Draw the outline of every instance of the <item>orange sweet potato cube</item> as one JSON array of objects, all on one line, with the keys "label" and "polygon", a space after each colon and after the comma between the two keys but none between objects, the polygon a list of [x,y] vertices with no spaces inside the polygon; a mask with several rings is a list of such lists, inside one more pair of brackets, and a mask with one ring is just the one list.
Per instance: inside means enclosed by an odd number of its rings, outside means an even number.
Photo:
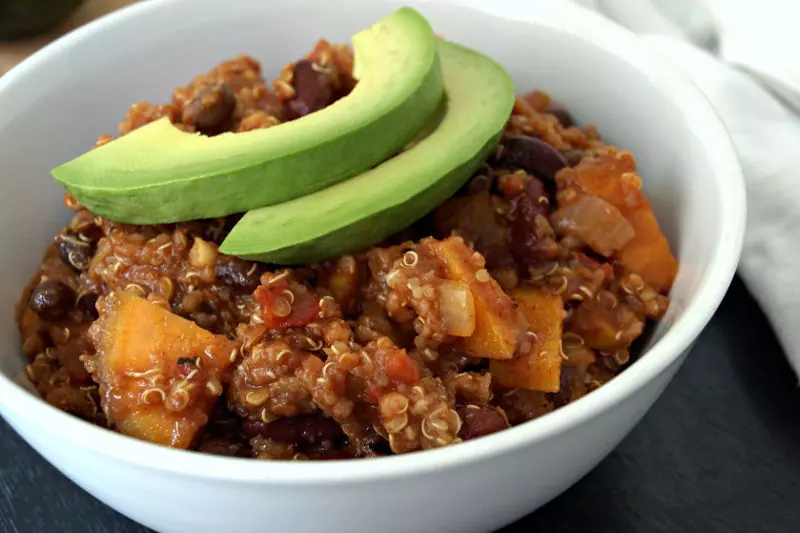
[{"label": "orange sweet potato cube", "polygon": [[593,158],[585,158],[576,168],[564,170],[565,175],[574,180],[588,193],[599,197],[617,207],[633,226],[636,235],[618,255],[618,259],[632,271],[637,273],[657,291],[664,292],[671,287],[678,269],[678,262],[671,252],[667,240],[661,231],[650,203],[643,193],[641,180],[636,173],[636,163],[630,153],[623,151],[604,154]]},{"label": "orange sweet potato cube", "polygon": [[531,351],[511,360],[497,361],[490,361],[490,371],[494,380],[503,387],[516,388],[546,392],[558,392],[560,387],[562,325],[564,313],[561,297],[530,287],[522,287],[514,290],[512,295],[530,326],[530,330],[536,334],[537,342],[533,343]]},{"label": "orange sweet potato cube", "polygon": [[475,326],[471,336],[463,338],[461,347],[472,356],[494,359],[510,359],[515,355],[521,335],[525,333],[526,324],[512,300],[486,271],[482,257],[467,246],[461,238],[451,237],[442,241],[431,241],[430,245],[433,252],[443,263],[451,280],[465,282],[469,287],[472,294],[475,314]]},{"label": "orange sweet potato cube", "polygon": [[678,269],[678,263],[675,257],[671,254],[667,240],[661,231],[657,221],[648,203],[648,208],[627,212],[627,217],[635,229],[635,236],[618,255],[618,259],[633,272],[637,273],[657,291],[662,292],[669,290],[673,283]]},{"label": "orange sweet potato cube", "polygon": [[223,391],[219,377],[236,356],[237,344],[223,336],[212,334],[190,321],[130,292],[110,294],[101,305],[101,316],[92,327],[91,334],[98,354],[90,365],[94,379],[99,383],[102,406],[109,420],[124,434],[145,440],[178,448],[189,448],[198,431],[206,424],[214,404]]}]

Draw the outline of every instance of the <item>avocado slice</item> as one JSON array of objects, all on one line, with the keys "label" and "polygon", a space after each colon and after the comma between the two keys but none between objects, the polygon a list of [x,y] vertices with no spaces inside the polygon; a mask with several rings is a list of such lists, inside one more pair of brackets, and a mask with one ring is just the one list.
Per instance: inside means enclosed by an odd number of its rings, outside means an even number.
[{"label": "avocado slice", "polygon": [[358,84],[350,94],[327,107],[302,118],[266,129],[208,137],[179,130],[164,117],[54,169],[51,175],[92,212],[116,221],[140,224],[163,223],[223,216],[303,196],[355,175],[398,153],[431,120],[443,96],[443,81],[437,53],[437,39],[425,18],[412,9],[403,8],[353,37]]},{"label": "avocado slice", "polygon": [[346,181],[309,195],[284,203],[250,211],[238,222],[219,249],[223,253],[260,261],[281,264],[301,264],[314,263],[374,245],[426,214],[459,189],[494,149],[514,105],[515,93],[513,82],[504,68],[485,56],[457,44],[441,41],[439,48],[446,95],[442,119],[432,132],[395,157],[374,168]]}]

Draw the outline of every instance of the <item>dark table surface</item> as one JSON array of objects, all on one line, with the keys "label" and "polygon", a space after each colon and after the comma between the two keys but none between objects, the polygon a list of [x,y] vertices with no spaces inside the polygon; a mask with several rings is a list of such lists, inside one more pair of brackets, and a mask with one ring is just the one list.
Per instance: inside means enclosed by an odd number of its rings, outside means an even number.
[{"label": "dark table surface", "polygon": [[[558,533],[590,532],[637,533],[660,532],[747,533],[800,531],[800,394],[797,383],[765,318],[741,282],[737,278],[720,308],[668,389],[633,432],[607,459],[575,486],[543,508],[505,529],[501,533],[531,532]],[[145,533],[149,531],[125,518],[88,495],[46,463],[0,420],[0,531],[19,533]]]}]

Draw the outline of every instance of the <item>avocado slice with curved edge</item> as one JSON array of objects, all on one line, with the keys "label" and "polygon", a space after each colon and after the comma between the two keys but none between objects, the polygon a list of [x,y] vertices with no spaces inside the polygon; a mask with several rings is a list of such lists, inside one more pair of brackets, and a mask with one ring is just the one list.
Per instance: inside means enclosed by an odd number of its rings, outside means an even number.
[{"label": "avocado slice with curved edge", "polygon": [[272,128],[207,137],[178,130],[164,117],[52,170],[53,177],[90,211],[115,221],[142,224],[163,223],[223,216],[303,196],[355,175],[398,153],[431,120],[444,94],[435,35],[425,18],[413,10],[404,7],[353,38],[358,83],[350,94],[322,110]]},{"label": "avocado slice with curved edge", "polygon": [[514,104],[515,92],[513,82],[504,68],[485,56],[457,44],[441,41],[439,51],[445,83],[445,109],[436,129],[402,153],[374,168],[346,181],[309,195],[284,203],[250,211],[235,226],[220,248],[221,253],[278,264],[301,264],[317,262],[374,245],[420,218],[458,190],[485,160],[497,144]]}]

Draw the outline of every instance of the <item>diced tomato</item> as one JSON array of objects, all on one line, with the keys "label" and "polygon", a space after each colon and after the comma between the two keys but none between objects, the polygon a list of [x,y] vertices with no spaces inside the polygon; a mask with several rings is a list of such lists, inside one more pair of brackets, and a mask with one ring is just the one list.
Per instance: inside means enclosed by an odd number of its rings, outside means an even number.
[{"label": "diced tomato", "polygon": [[377,404],[380,397],[382,393],[382,389],[374,383],[369,383],[367,387],[367,393],[368,391],[367,399],[368,403]]},{"label": "diced tomato", "polygon": [[288,289],[286,284],[279,283],[269,286],[259,286],[254,293],[254,297],[262,306],[264,322],[267,327],[274,329],[303,326],[307,325],[317,317],[319,306],[319,296],[313,291],[294,294],[294,301],[291,306],[291,312],[285,316],[279,316],[273,312],[278,298],[285,298],[285,293]]},{"label": "diced tomato", "polygon": [[417,382],[420,378],[419,370],[411,359],[404,350],[393,350],[386,355],[384,363],[386,374],[390,379],[404,382],[409,384]]}]

